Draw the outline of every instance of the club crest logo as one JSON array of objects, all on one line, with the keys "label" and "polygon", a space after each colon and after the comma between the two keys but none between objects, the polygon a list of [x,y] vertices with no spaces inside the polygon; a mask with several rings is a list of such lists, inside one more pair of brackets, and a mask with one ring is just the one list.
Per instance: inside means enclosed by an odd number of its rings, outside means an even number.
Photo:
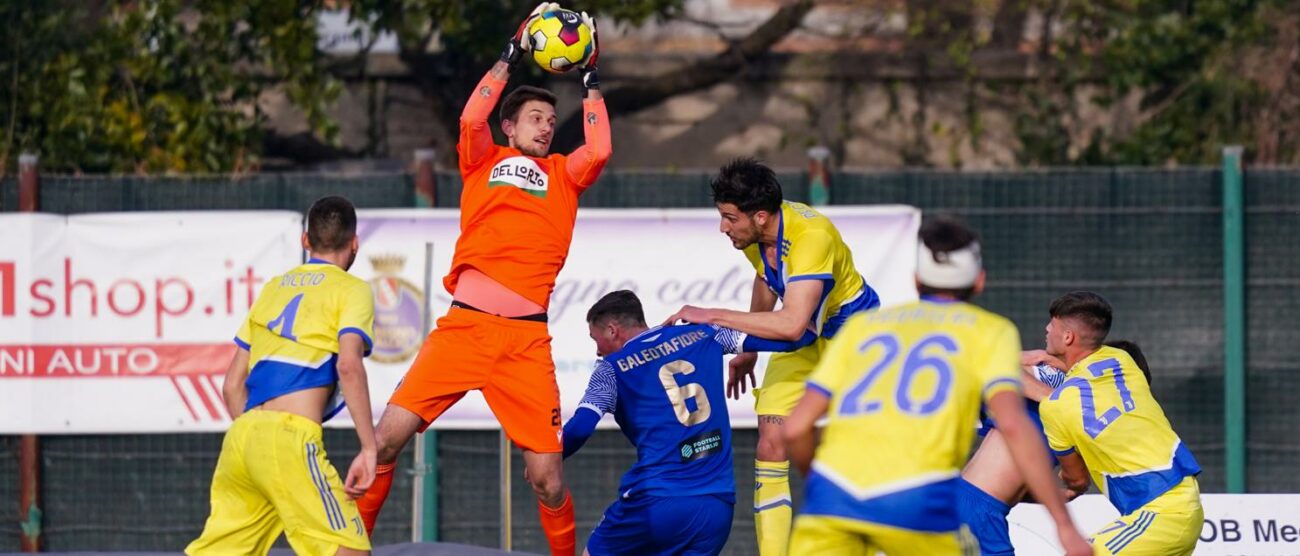
[{"label": "club crest logo", "polygon": [[393,254],[370,256],[371,263],[377,275],[370,283],[375,300],[374,343],[372,357],[376,362],[391,363],[403,362],[412,358],[421,346],[423,338],[423,310],[425,298],[420,289],[398,276],[405,263],[405,257]]}]

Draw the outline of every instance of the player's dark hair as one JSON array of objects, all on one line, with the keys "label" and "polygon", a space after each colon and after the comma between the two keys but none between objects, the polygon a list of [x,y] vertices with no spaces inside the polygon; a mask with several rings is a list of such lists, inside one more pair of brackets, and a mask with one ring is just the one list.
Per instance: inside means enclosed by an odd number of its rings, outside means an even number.
[{"label": "player's dark hair", "polygon": [[618,290],[606,294],[589,309],[586,318],[589,325],[602,325],[611,320],[617,321],[625,325],[646,326],[642,305],[635,293],[629,290]]},{"label": "player's dark hair", "polygon": [[1148,363],[1140,347],[1134,342],[1126,340],[1112,340],[1105,343],[1106,346],[1117,348],[1127,352],[1137,365],[1142,372],[1149,384],[1151,384],[1152,376]]},{"label": "player's dark hair", "polygon": [[527,102],[537,100],[545,102],[555,107],[557,103],[557,97],[548,90],[533,86],[523,85],[514,89],[502,102],[499,114],[501,121],[517,121],[520,111]]},{"label": "player's dark hair", "polygon": [[1110,304],[1101,296],[1093,292],[1085,291],[1074,291],[1061,296],[1053,301],[1049,309],[1049,315],[1054,318],[1063,319],[1067,318],[1072,319],[1089,329],[1092,333],[1090,340],[1091,347],[1099,347],[1105,339],[1110,329],[1112,322],[1112,309]]},{"label": "player's dark hair", "polygon": [[327,253],[339,252],[349,246],[356,234],[357,220],[354,205],[347,199],[340,196],[327,196],[315,201],[309,210],[307,220],[308,227],[307,232],[308,242],[312,251]]},{"label": "player's dark hair", "polygon": [[[965,225],[957,218],[950,216],[939,216],[925,221],[918,232],[918,238],[931,252],[937,259],[949,253],[963,249],[979,241],[978,233]],[[975,286],[960,289],[940,288],[918,283],[918,294],[925,296],[950,296],[965,302],[974,296]]]},{"label": "player's dark hair", "polygon": [[782,189],[774,171],[753,157],[743,157],[732,160],[720,168],[718,175],[711,182],[712,195],[715,205],[725,203],[734,205],[743,212],[751,215],[761,209],[775,215],[780,210],[783,199]]}]

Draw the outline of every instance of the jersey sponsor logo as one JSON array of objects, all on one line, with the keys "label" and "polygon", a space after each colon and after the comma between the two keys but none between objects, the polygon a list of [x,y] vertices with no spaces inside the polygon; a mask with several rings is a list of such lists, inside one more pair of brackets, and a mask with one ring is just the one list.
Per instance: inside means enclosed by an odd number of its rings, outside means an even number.
[{"label": "jersey sponsor logo", "polygon": [[398,255],[385,254],[369,257],[377,276],[369,281],[375,299],[374,312],[374,343],[372,357],[375,361],[386,363],[396,363],[410,360],[420,348],[424,337],[423,320],[424,295],[419,288],[398,276],[405,262],[405,258]]},{"label": "jersey sponsor logo", "polygon": [[682,462],[704,458],[718,453],[721,449],[722,438],[719,429],[715,429],[701,433],[684,441],[679,446],[679,450]]},{"label": "jersey sponsor logo", "polygon": [[507,158],[497,163],[493,168],[489,176],[488,188],[494,187],[509,186],[518,188],[528,193],[541,198],[545,198],[549,187],[549,176],[536,162],[529,158],[521,156]]}]

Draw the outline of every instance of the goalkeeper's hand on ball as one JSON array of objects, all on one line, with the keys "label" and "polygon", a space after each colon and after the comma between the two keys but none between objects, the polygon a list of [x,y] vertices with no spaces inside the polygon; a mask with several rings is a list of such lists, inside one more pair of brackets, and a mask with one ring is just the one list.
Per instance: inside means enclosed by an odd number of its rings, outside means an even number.
[{"label": "goalkeeper's hand on ball", "polygon": [[561,9],[559,4],[554,2],[541,2],[522,22],[515,33],[507,42],[500,56],[501,61],[512,67],[531,49],[530,40],[527,30],[532,21],[544,13]]},{"label": "goalkeeper's hand on ball", "polygon": [[599,89],[599,80],[596,65],[599,53],[599,43],[596,23],[594,18],[590,16],[584,11],[580,13],[583,24],[588,27],[591,35],[592,45],[592,52],[580,66],[579,74],[584,88],[588,90],[595,89]]}]

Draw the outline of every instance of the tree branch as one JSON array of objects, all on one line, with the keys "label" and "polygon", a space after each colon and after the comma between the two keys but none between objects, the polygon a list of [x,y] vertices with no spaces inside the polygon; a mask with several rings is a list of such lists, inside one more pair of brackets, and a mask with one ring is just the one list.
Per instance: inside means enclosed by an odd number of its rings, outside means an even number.
[{"label": "tree branch", "polygon": [[[635,112],[655,105],[671,97],[704,89],[731,78],[768,51],[778,42],[799,26],[804,18],[813,8],[813,0],[794,0],[785,4],[747,36],[735,42],[724,51],[711,58],[704,59],[658,76],[645,78],[607,89],[604,93],[607,109],[611,117]],[[558,151],[564,152],[580,144],[582,115],[580,111],[564,120],[556,134]]]}]

